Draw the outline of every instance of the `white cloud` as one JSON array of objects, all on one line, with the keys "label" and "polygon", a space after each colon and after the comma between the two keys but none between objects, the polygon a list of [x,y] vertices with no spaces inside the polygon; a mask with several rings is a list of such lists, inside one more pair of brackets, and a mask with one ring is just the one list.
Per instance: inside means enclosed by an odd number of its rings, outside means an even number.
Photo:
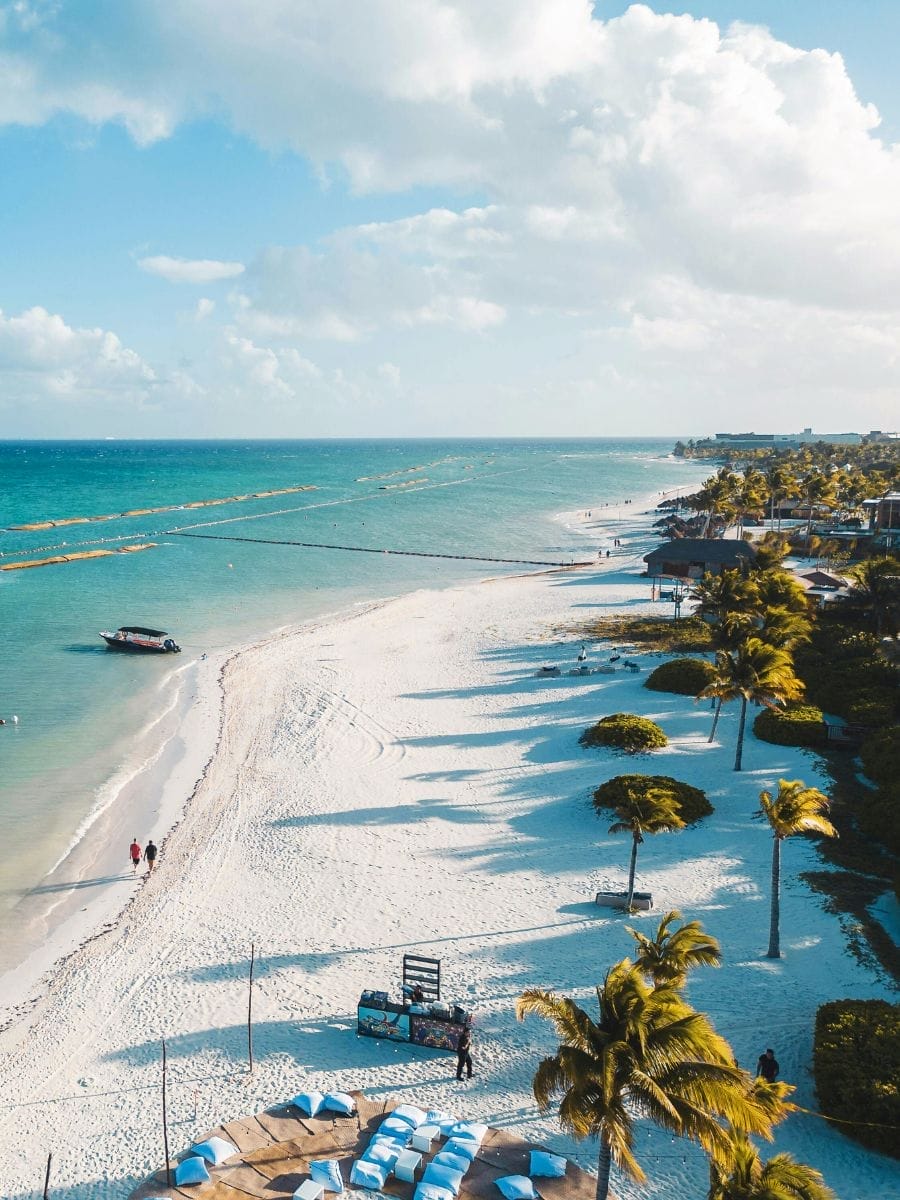
[{"label": "white cloud", "polygon": [[198,300],[194,314],[197,321],[202,321],[212,315],[216,307],[215,303],[212,299],[204,297]]},{"label": "white cloud", "polygon": [[[140,267],[174,282],[207,283],[240,277],[223,350],[214,338],[213,301],[196,306],[224,376],[280,404],[331,391],[343,404],[366,403],[375,385],[394,386],[384,360],[422,393],[426,369],[459,379],[471,354],[472,429],[477,427],[489,393],[504,411],[535,412],[552,395],[552,417],[590,433],[601,396],[629,423],[635,399],[657,397],[668,428],[679,425],[671,400],[703,395],[753,407],[753,423],[773,425],[795,380],[798,395],[843,409],[862,399],[888,413],[897,355],[900,282],[900,151],[878,138],[878,113],[856,95],[840,55],[788,46],[758,27],[658,14],[639,4],[606,23],[594,17],[590,0],[371,0],[364,5],[314,0],[172,0],[166,5],[136,0],[102,26],[82,23],[62,5],[24,14],[0,65],[0,121],[36,124],[63,110],[93,123],[122,122],[141,145],[170,134],[180,123],[204,116],[223,120],[263,146],[305,154],[324,179],[345,171],[357,192],[437,185],[484,198],[461,212],[445,205],[395,221],[365,223],[309,244],[263,247],[247,264],[148,256]],[[435,413],[447,411],[449,397],[428,386]],[[347,365],[327,364],[328,343],[338,343]],[[217,363],[210,358],[206,386],[215,391]],[[314,370],[302,346],[317,339]]]},{"label": "white cloud", "polygon": [[191,260],[161,255],[146,257],[138,260],[138,266],[147,273],[153,274],[175,283],[206,284],[240,276],[245,270],[243,263],[212,260]]}]

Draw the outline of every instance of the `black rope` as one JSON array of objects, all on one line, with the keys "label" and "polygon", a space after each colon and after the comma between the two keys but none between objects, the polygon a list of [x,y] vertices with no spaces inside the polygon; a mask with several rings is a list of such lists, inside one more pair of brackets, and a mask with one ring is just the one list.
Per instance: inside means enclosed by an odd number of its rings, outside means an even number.
[{"label": "black rope", "polygon": [[414,551],[321,543],[313,543],[301,541],[268,539],[221,535],[190,533],[177,530],[166,530],[163,536],[176,536],[203,539],[302,547],[379,554],[500,563],[520,565],[555,567],[585,566],[593,565],[589,562],[566,562],[504,558],[485,556]]}]

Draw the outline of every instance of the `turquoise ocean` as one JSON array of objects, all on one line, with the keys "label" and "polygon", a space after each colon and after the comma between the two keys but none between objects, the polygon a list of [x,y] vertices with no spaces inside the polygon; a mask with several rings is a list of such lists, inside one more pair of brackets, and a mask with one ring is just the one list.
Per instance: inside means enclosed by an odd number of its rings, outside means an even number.
[{"label": "turquoise ocean", "polygon": [[[530,568],[521,565],[318,549],[273,543],[304,542],[562,562],[593,557],[613,539],[625,498],[650,500],[662,490],[695,485],[697,466],[671,458],[672,441],[498,440],[0,443],[0,563],[152,541],[152,549],[0,574],[0,717],[20,719],[0,728],[0,944],[16,919],[16,907],[89,828],[91,813],[114,802],[118,781],[134,766],[136,736],[164,703],[167,681],[184,661],[364,602]],[[145,625],[169,631],[183,647],[182,656],[137,657],[107,651],[97,632],[122,624]],[[12,526],[164,507],[171,511],[22,532]],[[189,503],[303,486],[314,489],[191,509]],[[560,513],[590,509],[601,527],[560,519]],[[173,528],[206,536],[166,536]]]}]

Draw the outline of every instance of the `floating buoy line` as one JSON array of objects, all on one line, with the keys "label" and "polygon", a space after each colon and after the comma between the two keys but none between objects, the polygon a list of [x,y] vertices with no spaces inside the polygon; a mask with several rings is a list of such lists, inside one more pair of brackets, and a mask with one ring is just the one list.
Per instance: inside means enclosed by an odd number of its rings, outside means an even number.
[{"label": "floating buoy line", "polygon": [[[315,542],[286,539],[270,539],[198,533],[193,531],[234,523],[262,519],[315,509],[381,499],[383,492],[401,489],[405,492],[447,487],[470,482],[478,476],[433,483],[422,477],[387,486],[364,495],[290,507],[259,513],[250,513],[174,528],[79,540],[72,547],[116,547],[86,550],[72,548],[66,542],[5,552],[24,555],[43,554],[51,557],[20,560],[0,564],[1,571],[18,570],[137,552],[155,547],[159,543],[151,540],[133,540],[180,536],[202,539],[286,546],[337,551],[530,566],[561,568],[592,565],[587,561],[534,560],[493,556]],[[293,487],[261,491],[242,495],[141,509],[97,516],[64,518],[9,526],[3,532],[27,532],[169,512],[190,510],[317,490],[316,485],[299,485]],[[425,469],[424,465],[367,478],[373,480]],[[518,467],[509,471],[489,472],[489,477],[519,472],[528,468]]]}]

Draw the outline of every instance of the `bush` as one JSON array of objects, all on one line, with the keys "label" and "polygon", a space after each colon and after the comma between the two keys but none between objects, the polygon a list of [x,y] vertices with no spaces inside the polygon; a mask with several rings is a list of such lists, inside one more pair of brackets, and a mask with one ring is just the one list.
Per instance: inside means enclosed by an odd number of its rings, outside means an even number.
[{"label": "bush", "polygon": [[675,800],[681,819],[689,825],[712,813],[713,808],[702,790],[670,777],[639,774],[619,775],[601,785],[593,794],[594,808],[616,810],[628,799],[629,793],[643,795],[650,791],[663,791]]},{"label": "bush", "polygon": [[900,1121],[900,1006],[880,1000],[839,1000],[822,1005],[817,1012],[814,1047],[814,1073],[820,1108],[824,1114],[849,1122],[840,1128],[843,1133],[871,1148],[894,1157],[900,1157],[900,1143],[895,1134]]},{"label": "bush", "polygon": [[822,710],[812,705],[801,703],[791,703],[782,708],[771,709],[765,708],[756,718],[753,724],[753,731],[757,737],[764,741],[780,745],[811,747],[821,746],[825,739],[825,730]]},{"label": "bush", "polygon": [[596,746],[609,747],[622,750],[629,753],[637,753],[667,746],[668,740],[662,729],[651,720],[631,714],[618,713],[609,715],[584,731],[579,740],[581,745],[591,747]]},{"label": "bush", "polygon": [[648,676],[644,686],[652,690],[693,696],[697,696],[715,675],[714,665],[706,660],[693,658],[677,658],[661,664]]},{"label": "bush", "polygon": [[863,743],[860,753],[865,774],[875,783],[886,783],[894,779],[900,778],[900,727],[893,726],[871,734]]}]

